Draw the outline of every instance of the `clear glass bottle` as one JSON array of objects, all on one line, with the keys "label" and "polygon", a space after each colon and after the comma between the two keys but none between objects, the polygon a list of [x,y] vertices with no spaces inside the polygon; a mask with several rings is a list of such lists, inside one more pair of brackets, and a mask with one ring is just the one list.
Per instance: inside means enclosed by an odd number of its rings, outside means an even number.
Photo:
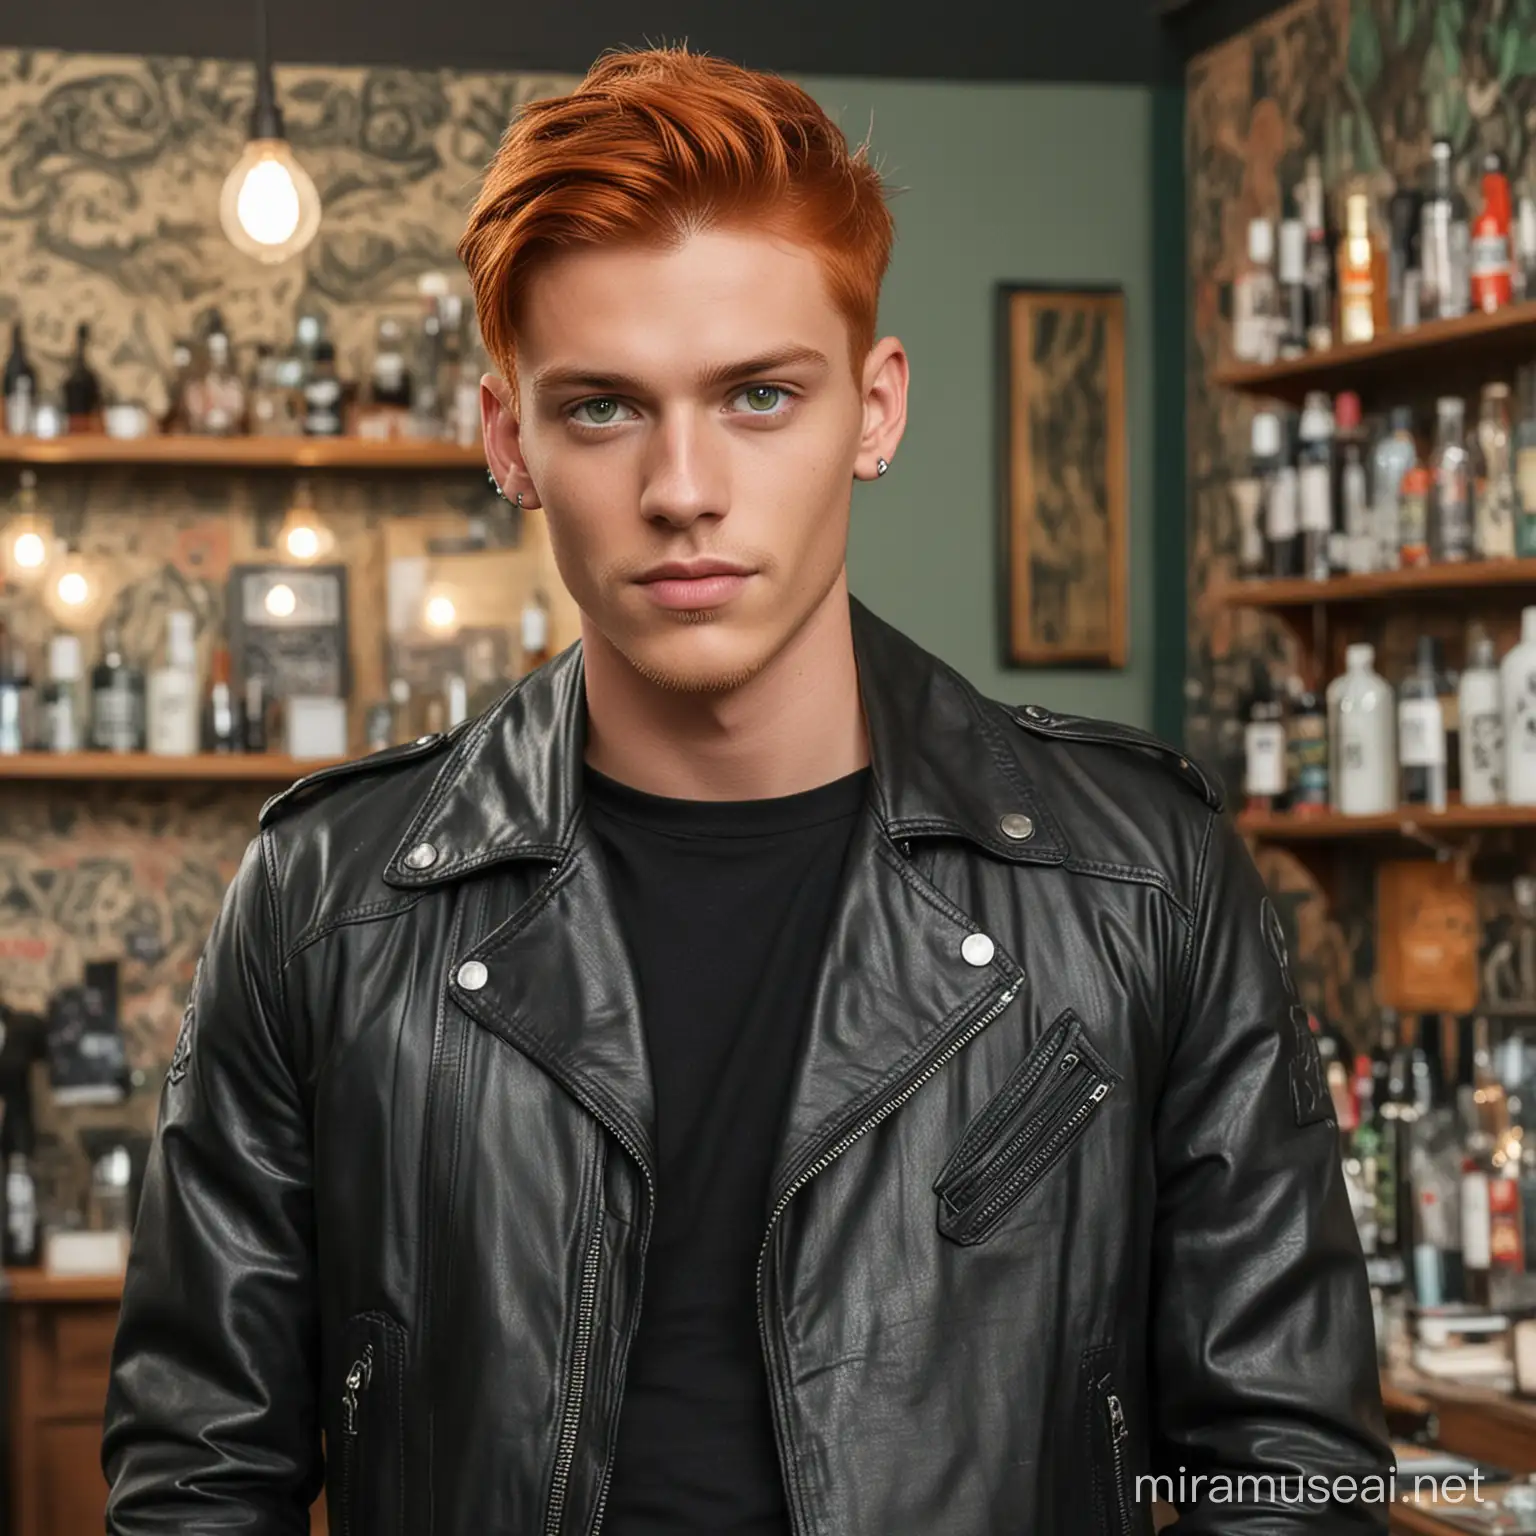
[{"label": "clear glass bottle", "polygon": [[1432,146],[1430,180],[1423,207],[1421,238],[1422,283],[1421,304],[1424,319],[1454,318],[1468,313],[1470,301],[1470,234],[1466,204],[1454,184],[1454,148],[1449,140],[1437,139]]},{"label": "clear glass bottle", "polygon": [[1275,441],[1277,452],[1264,465],[1267,476],[1264,510],[1266,544],[1269,556],[1269,575],[1278,578],[1296,577],[1302,572],[1302,546],[1299,521],[1299,480],[1296,458],[1297,417],[1292,411],[1281,417],[1270,417],[1276,422],[1277,434],[1272,440],[1266,426],[1263,446]]},{"label": "clear glass bottle", "polygon": [[1376,442],[1371,455],[1372,519],[1378,569],[1392,570],[1400,567],[1403,526],[1402,511],[1405,478],[1417,461],[1417,445],[1414,437],[1412,410],[1406,407],[1397,407],[1391,413],[1388,432]]},{"label": "clear glass bottle", "polygon": [[1320,392],[1307,394],[1300,422],[1297,464],[1303,576],[1313,580],[1327,580],[1331,573],[1331,556],[1337,522],[1334,499],[1333,451],[1334,413],[1328,396]]},{"label": "clear glass bottle", "polygon": [[1509,391],[1507,384],[1491,383],[1482,390],[1478,426],[1473,440],[1471,457],[1476,551],[1480,559],[1503,559],[1515,557],[1518,499],[1515,485]]},{"label": "clear glass bottle", "polygon": [[303,422],[304,434],[312,436],[334,437],[342,435],[344,428],[342,409],[342,389],[336,366],[334,344],[323,339],[316,346],[314,364],[303,390],[305,406]]},{"label": "clear glass bottle", "polygon": [[161,663],[148,675],[146,697],[146,724],[147,750],[158,755],[191,756],[200,749],[199,682],[197,670],[194,614],[183,609],[167,613],[165,649]]},{"label": "clear glass bottle", "polygon": [[1275,361],[1278,339],[1279,305],[1274,265],[1274,227],[1268,219],[1256,218],[1248,226],[1247,262],[1238,275],[1233,290],[1233,353],[1240,362],[1269,363]]},{"label": "clear glass bottle", "polygon": [[1320,158],[1312,154],[1307,159],[1298,198],[1306,235],[1307,340],[1310,350],[1325,350],[1333,345],[1335,338],[1333,295],[1333,258],[1327,226],[1327,205]]},{"label": "clear glass bottle", "polygon": [[1443,562],[1467,561],[1474,554],[1469,455],[1465,445],[1464,402],[1456,397],[1443,397],[1437,401],[1437,421],[1435,443],[1429,466],[1434,484],[1430,534],[1430,547],[1433,560]]},{"label": "clear glass bottle", "polygon": [[1436,673],[1433,639],[1420,635],[1415,666],[1400,685],[1398,709],[1398,744],[1401,775],[1400,802],[1439,811],[1447,805],[1447,747],[1445,726]]},{"label": "clear glass bottle", "polygon": [[53,636],[49,648],[49,678],[44,690],[42,716],[42,749],[54,753],[75,753],[86,749],[87,718],[82,681],[82,649],[79,636],[68,631]]},{"label": "clear glass bottle", "polygon": [[1360,397],[1352,391],[1343,391],[1335,399],[1335,435],[1337,466],[1337,493],[1339,505],[1334,544],[1330,552],[1330,565],[1334,574],[1369,574],[1377,569],[1377,542],[1372,518],[1366,469],[1367,444]]},{"label": "clear glass bottle", "polygon": [[1232,488],[1238,528],[1238,572],[1246,579],[1255,579],[1266,575],[1269,562],[1264,519],[1264,507],[1275,460],[1279,450],[1279,422],[1273,414],[1262,412],[1255,414],[1250,427],[1251,454],[1247,473],[1234,482]]},{"label": "clear glass bottle", "polygon": [[91,746],[97,750],[121,753],[139,752],[144,749],[145,686],[142,671],[128,662],[123,653],[120,631],[113,623],[103,628],[101,656],[91,673]]},{"label": "clear glass bottle", "polygon": [[248,391],[249,429],[252,435],[264,437],[285,437],[299,434],[300,424],[293,410],[293,392],[280,381],[281,362],[269,343],[258,343],[256,350],[256,358]]},{"label": "clear glass bottle", "polygon": [[1267,665],[1263,660],[1255,660],[1244,735],[1246,808],[1250,811],[1268,811],[1282,808],[1286,794],[1287,751],[1283,704],[1274,691]]}]

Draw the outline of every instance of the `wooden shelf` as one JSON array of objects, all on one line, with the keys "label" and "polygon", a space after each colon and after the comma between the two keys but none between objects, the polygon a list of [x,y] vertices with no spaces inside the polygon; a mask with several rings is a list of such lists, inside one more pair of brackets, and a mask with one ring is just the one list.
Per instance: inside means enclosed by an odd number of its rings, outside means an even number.
[{"label": "wooden shelf", "polygon": [[1360,604],[1402,597],[1452,599],[1465,594],[1492,590],[1529,588],[1536,601],[1536,558],[1448,563],[1316,581],[1301,579],[1261,579],[1230,582],[1221,590],[1221,601],[1229,608],[1280,610]]},{"label": "wooden shelf", "polygon": [[1375,837],[1450,834],[1475,831],[1536,828],[1536,806],[1493,805],[1488,807],[1453,805],[1441,813],[1408,806],[1384,815],[1348,816],[1332,812],[1314,815],[1297,815],[1285,812],[1241,812],[1237,817],[1238,830],[1261,840],[1278,843],[1311,843]]},{"label": "wooden shelf", "polygon": [[485,471],[486,463],[482,445],[465,448],[455,443],[432,441],[385,441],[354,437],[335,438],[161,435],[135,439],[116,439],[103,435],[82,435],[48,439],[0,435],[0,463],[43,465],[146,465],[219,468],[347,469],[381,471]]},{"label": "wooden shelf", "polygon": [[201,754],[184,757],[159,756],[146,753],[122,754],[95,752],[72,754],[31,753],[0,756],[0,780],[103,782],[219,782],[286,785],[337,760],[333,759],[296,759],[280,754]]},{"label": "wooden shelf", "polygon": [[120,1301],[124,1280],[123,1274],[79,1276],[56,1275],[40,1268],[9,1268],[4,1271],[4,1280],[0,1298],[18,1303],[113,1302]]},{"label": "wooden shelf", "polygon": [[1333,348],[1269,365],[1237,364],[1217,370],[1217,385],[1254,395],[1297,402],[1312,389],[1330,392],[1351,389],[1389,403],[1427,394],[1462,392],[1473,378],[1493,379],[1519,363],[1536,360],[1536,302],[1525,302],[1489,314],[1477,313],[1456,319],[1428,322],[1412,330],[1392,332],[1369,343]]}]

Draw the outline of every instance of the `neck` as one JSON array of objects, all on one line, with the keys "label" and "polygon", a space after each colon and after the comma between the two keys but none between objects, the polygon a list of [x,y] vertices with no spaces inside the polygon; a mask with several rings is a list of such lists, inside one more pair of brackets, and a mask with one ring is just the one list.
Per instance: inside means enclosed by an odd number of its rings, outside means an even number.
[{"label": "neck", "polygon": [[797,794],[860,770],[869,760],[853,647],[846,578],[841,575],[827,596],[777,656],[743,686],[724,693],[678,693],[646,680],[591,624],[583,621],[583,650],[588,722],[585,761],[601,773],[645,792],[675,798],[703,800],[750,800]]}]

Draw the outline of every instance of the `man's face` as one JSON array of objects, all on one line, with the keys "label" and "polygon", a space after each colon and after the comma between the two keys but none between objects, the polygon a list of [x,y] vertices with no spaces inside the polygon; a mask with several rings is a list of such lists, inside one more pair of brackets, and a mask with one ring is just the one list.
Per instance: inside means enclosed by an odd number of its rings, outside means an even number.
[{"label": "man's face", "polygon": [[545,508],[556,565],[587,622],[643,675],[671,689],[714,692],[738,687],[766,667],[826,601],[844,568],[852,481],[896,442],[880,424],[890,413],[871,377],[896,367],[904,409],[905,361],[896,342],[882,343],[859,378],[853,373],[846,320],[833,305],[815,254],[762,233],[718,230],[694,234],[676,248],[586,248],[545,261],[525,290],[518,332],[517,413],[486,401],[493,464],[499,438],[534,494],[524,498]]}]

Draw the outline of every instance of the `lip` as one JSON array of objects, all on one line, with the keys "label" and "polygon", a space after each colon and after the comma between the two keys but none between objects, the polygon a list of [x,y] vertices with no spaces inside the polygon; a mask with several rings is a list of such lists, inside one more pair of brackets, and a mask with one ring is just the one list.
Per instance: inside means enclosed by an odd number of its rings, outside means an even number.
[{"label": "lip", "polygon": [[698,611],[722,607],[742,590],[753,574],[750,570],[728,561],[703,558],[698,560],[663,562],[646,572],[639,583],[649,599],[660,607],[675,611]]}]

